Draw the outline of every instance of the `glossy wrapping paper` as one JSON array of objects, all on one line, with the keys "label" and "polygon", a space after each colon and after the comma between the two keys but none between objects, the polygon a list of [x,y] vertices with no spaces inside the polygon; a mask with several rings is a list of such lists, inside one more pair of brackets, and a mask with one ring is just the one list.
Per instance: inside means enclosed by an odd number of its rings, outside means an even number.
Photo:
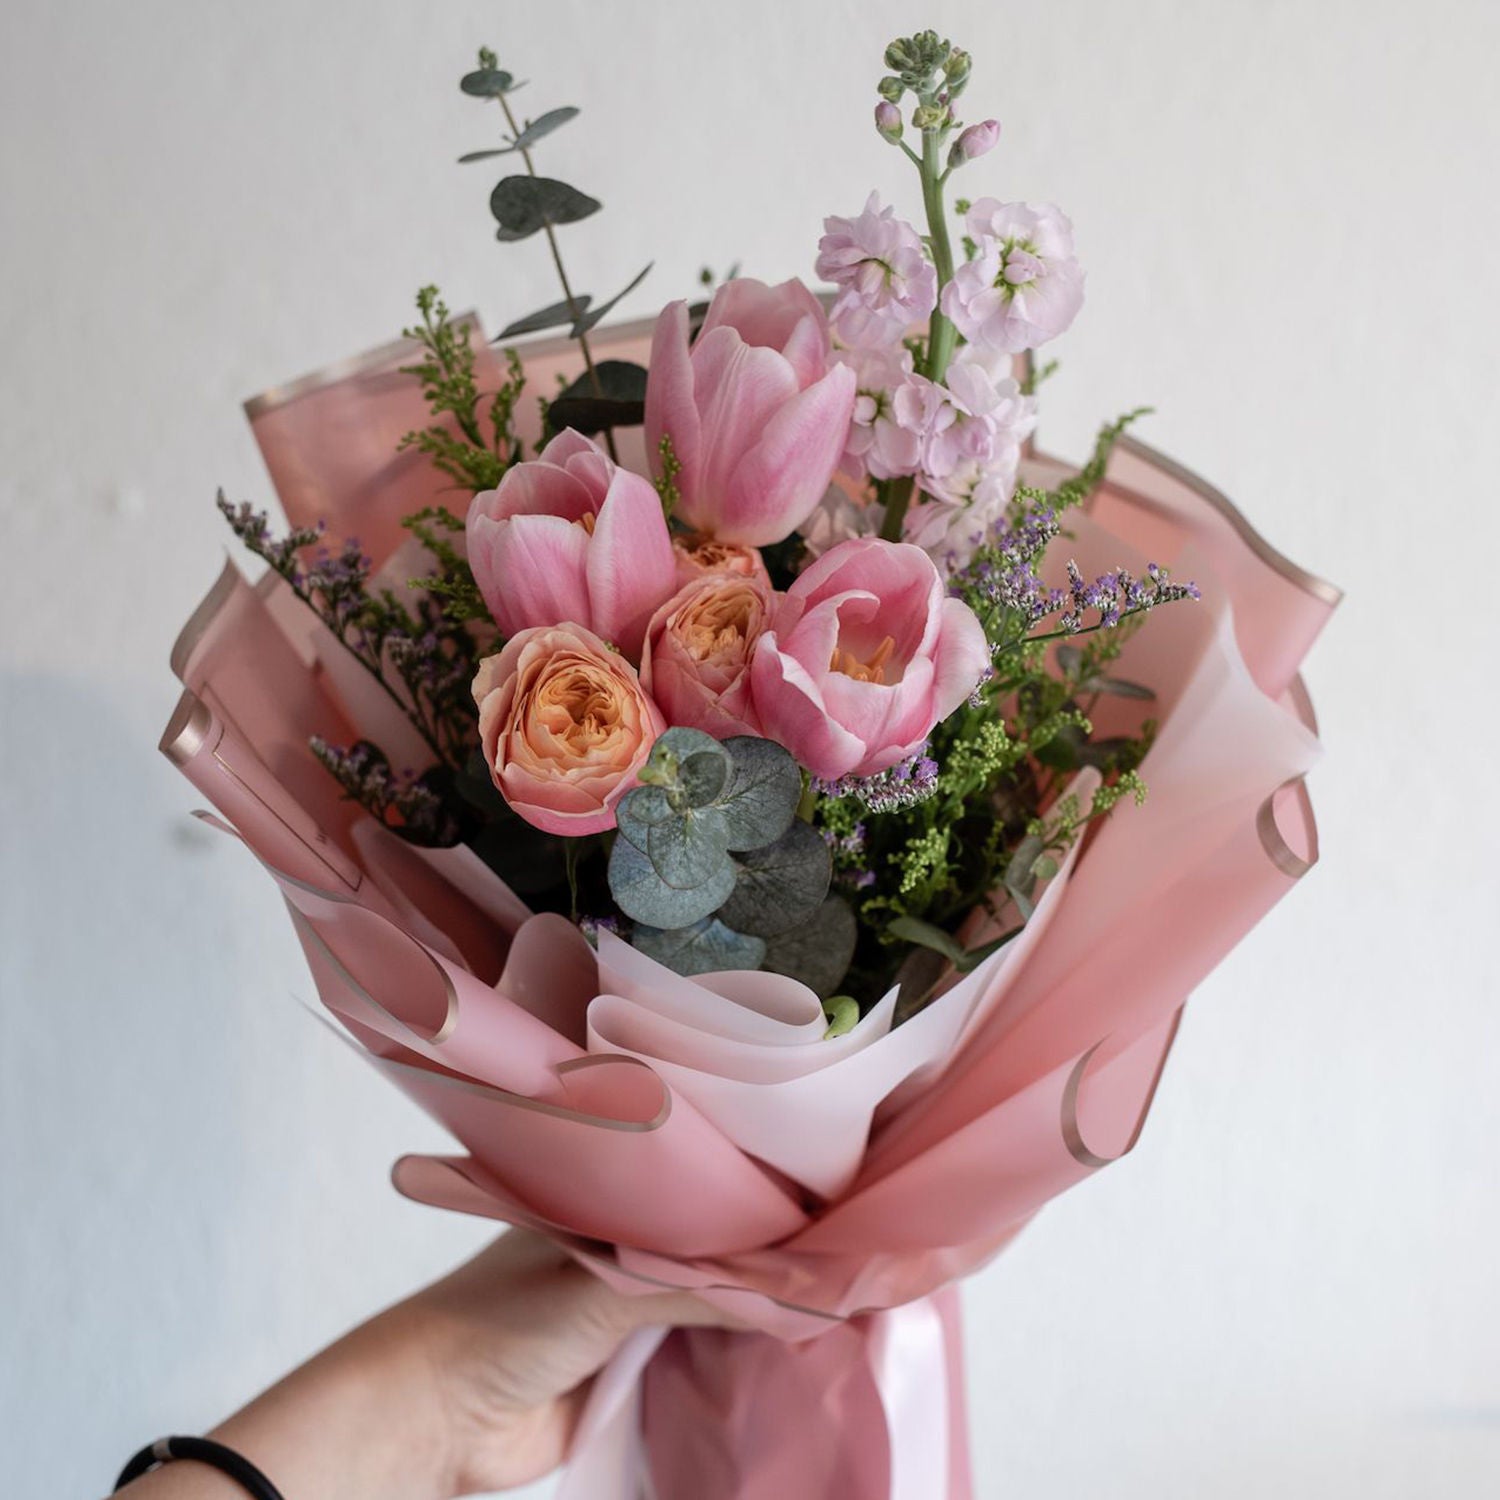
[{"label": "glossy wrapping paper", "polygon": [[[1303,780],[1320,749],[1298,669],[1339,595],[1274,553],[1221,495],[1142,444],[1123,440],[1088,514],[1070,516],[1071,550],[1086,574],[1155,561],[1202,586],[1203,602],[1159,611],[1127,645],[1121,673],[1155,689],[1159,734],[1142,769],[1150,797],[1098,824],[1048,885],[1025,932],[896,1030],[890,994],[846,1036],[826,1041],[818,1001],[797,982],[760,972],[681,979],[605,933],[596,953],[562,917],[534,914],[467,850],[417,850],[351,805],[307,750],[308,735],[378,741],[396,764],[424,765],[422,744],[380,688],[273,575],[251,584],[229,564],[172,653],[186,691],[162,745],[280,885],[324,1007],[358,1053],[454,1135],[456,1154],[398,1161],[393,1180],[411,1199],[539,1229],[625,1294],[689,1287],[760,1332],[699,1329],[636,1334],[596,1382],[560,1492],[568,1500],[938,1500],[970,1497],[957,1281],[992,1259],[1047,1201],[1128,1151],[1139,1136],[1188,994],[1316,860],[1316,831]],[[399,435],[427,419],[404,345],[396,345],[251,401],[246,408],[289,521],[356,536],[398,583],[414,571],[398,518],[441,497],[442,481],[413,456],[392,457]],[[572,360],[562,341],[530,347],[527,377],[543,391]],[[644,358],[647,324],[595,337],[604,357]],[[1054,482],[1066,468],[1033,452],[1029,477]],[[1094,715],[1102,729],[1138,705],[1106,699]],[[642,468],[639,433],[628,433],[621,459]]]}]

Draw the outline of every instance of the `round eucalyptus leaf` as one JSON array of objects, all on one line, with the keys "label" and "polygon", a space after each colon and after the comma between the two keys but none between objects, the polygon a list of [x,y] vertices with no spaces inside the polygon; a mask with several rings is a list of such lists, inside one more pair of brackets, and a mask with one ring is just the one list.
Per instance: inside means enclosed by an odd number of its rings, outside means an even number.
[{"label": "round eucalyptus leaf", "polygon": [[683,890],[696,889],[712,882],[721,882],[726,868],[734,880],[733,866],[725,847],[721,820],[713,809],[690,810],[648,828],[646,852],[657,875],[669,886]]},{"label": "round eucalyptus leaf", "polygon": [[685,976],[730,970],[758,969],[764,959],[766,946],[763,940],[735,932],[715,918],[707,918],[685,928],[668,931],[637,924],[632,937],[633,946],[675,972]]},{"label": "round eucalyptus leaf", "polygon": [[627,839],[616,838],[608,868],[609,885],[616,904],[632,920],[667,930],[688,926],[708,916],[723,904],[733,888],[736,873],[730,861],[724,859],[720,872],[712,879],[692,889],[679,889],[666,884],[656,872],[649,857]]},{"label": "round eucalyptus leaf", "polygon": [[620,833],[643,852],[647,852],[649,829],[676,816],[664,789],[657,786],[639,786],[627,793],[616,806],[616,824]]},{"label": "round eucalyptus leaf", "polygon": [[514,76],[503,70],[492,68],[482,68],[463,75],[459,85],[462,91],[471,96],[483,98],[497,98],[514,88]]},{"label": "round eucalyptus leaf", "polygon": [[756,849],[779,838],[792,825],[802,793],[801,772],[795,760],[785,748],[771,741],[751,736],[736,736],[723,742],[733,761],[733,771],[718,804],[727,819],[729,849],[736,851]]},{"label": "round eucalyptus leaf", "polygon": [[679,769],[680,787],[690,806],[703,809],[718,798],[728,780],[732,767],[731,762],[716,742],[713,752],[698,751],[687,756],[681,763]]},{"label": "round eucalyptus leaf", "polygon": [[823,999],[834,994],[844,979],[854,955],[858,925],[851,909],[841,897],[829,896],[806,922],[768,941],[762,967],[800,980]]},{"label": "round eucalyptus leaf", "polygon": [[491,192],[490,209],[498,224],[497,237],[508,239],[525,238],[549,224],[561,224],[578,221],[598,211],[602,206],[599,201],[556,179],[523,175],[514,175],[502,179]]},{"label": "round eucalyptus leaf", "polygon": [[778,839],[765,847],[740,853],[736,856],[737,877],[733,892],[720,911],[724,921],[737,930],[765,937],[777,936],[807,921],[827,895],[831,876],[831,854],[822,836],[806,822],[798,820]]}]

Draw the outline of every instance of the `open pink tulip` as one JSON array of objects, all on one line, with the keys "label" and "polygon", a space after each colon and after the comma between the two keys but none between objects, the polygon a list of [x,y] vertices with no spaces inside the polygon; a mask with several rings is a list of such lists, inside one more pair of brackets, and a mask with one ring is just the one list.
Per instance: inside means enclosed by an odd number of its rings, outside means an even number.
[{"label": "open pink tulip", "polygon": [[677,463],[678,515],[696,529],[724,542],[764,546],[787,537],[817,506],[845,447],[855,398],[855,373],[841,365],[831,365],[831,338],[823,308],[801,282],[793,279],[774,287],[744,277],[726,283],[714,296],[699,336],[690,349],[687,303],[673,302],[660,314],[653,342],[645,408],[647,447],[659,466],[662,439],[669,438]]},{"label": "open pink tulip", "polygon": [[477,585],[502,633],[511,637],[528,628],[573,621],[616,645],[630,660],[638,660],[649,616],[676,589],[676,564],[659,497],[649,480],[613,464],[594,444],[573,430],[564,430],[549,443],[536,460],[514,465],[495,489],[475,495],[465,524],[468,554]]},{"label": "open pink tulip", "polygon": [[962,601],[947,597],[941,575],[928,555],[914,545],[862,537],[838,544],[804,571],[779,603],[771,629],[761,637],[752,665],[753,700],[765,734],[785,745],[812,774],[825,780],[876,774],[917,752],[933,728],[970,696],[989,666],[989,648],[977,617]]}]

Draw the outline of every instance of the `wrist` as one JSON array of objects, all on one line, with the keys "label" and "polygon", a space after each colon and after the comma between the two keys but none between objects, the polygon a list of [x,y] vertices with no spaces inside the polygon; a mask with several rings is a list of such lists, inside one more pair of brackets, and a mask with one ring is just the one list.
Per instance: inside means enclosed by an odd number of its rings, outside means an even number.
[{"label": "wrist", "polygon": [[247,1456],[286,1493],[364,1500],[452,1500],[457,1466],[442,1409],[430,1322],[419,1306],[405,1302],[346,1335],[213,1431],[212,1436]]}]

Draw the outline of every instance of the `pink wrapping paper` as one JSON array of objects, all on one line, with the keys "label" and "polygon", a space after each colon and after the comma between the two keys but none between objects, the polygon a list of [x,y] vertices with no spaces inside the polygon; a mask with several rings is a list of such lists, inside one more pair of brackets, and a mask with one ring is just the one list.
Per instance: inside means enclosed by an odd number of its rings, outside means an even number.
[{"label": "pink wrapping paper", "polygon": [[[625,1293],[688,1286],[764,1332],[683,1331],[634,1338],[596,1384],[563,1493],[571,1500],[634,1500],[646,1473],[659,1500],[830,1494],[861,1500],[970,1496],[955,1282],[994,1256],[1046,1202],[1135,1145],[1190,991],[1316,860],[1316,833],[1303,781],[1319,750],[1298,667],[1339,596],[1271,551],[1221,496],[1142,444],[1123,442],[1075,540],[1084,572],[1153,559],[1200,583],[1206,603],[1161,612],[1129,644],[1120,672],[1155,688],[1161,730],[1144,766],[1149,802],[1121,809],[1067,859],[1024,933],[904,1026],[890,1030],[891,996],[837,1042],[821,1042],[816,998],[789,979],[747,974],[679,980],[606,937],[597,960],[571,925],[527,908],[466,850],[422,851],[403,844],[347,803],[306,751],[307,736],[391,738],[391,704],[276,580],[251,586],[229,568],[180,639],[172,661],[187,690],[162,744],[279,882],[323,1003],[359,1052],[454,1135],[466,1154],[398,1162],[396,1186],[419,1201],[539,1228]],[[256,433],[290,518],[361,536],[379,564],[400,545],[395,518],[432,500],[430,475],[389,457],[394,435],[424,420],[415,382],[389,374],[407,355],[391,350],[249,404]],[[569,356],[556,340],[534,346],[527,374],[542,389]],[[650,327],[637,324],[602,339],[606,357],[642,358]],[[1033,453],[1034,477],[1052,479],[1063,467]]]}]

